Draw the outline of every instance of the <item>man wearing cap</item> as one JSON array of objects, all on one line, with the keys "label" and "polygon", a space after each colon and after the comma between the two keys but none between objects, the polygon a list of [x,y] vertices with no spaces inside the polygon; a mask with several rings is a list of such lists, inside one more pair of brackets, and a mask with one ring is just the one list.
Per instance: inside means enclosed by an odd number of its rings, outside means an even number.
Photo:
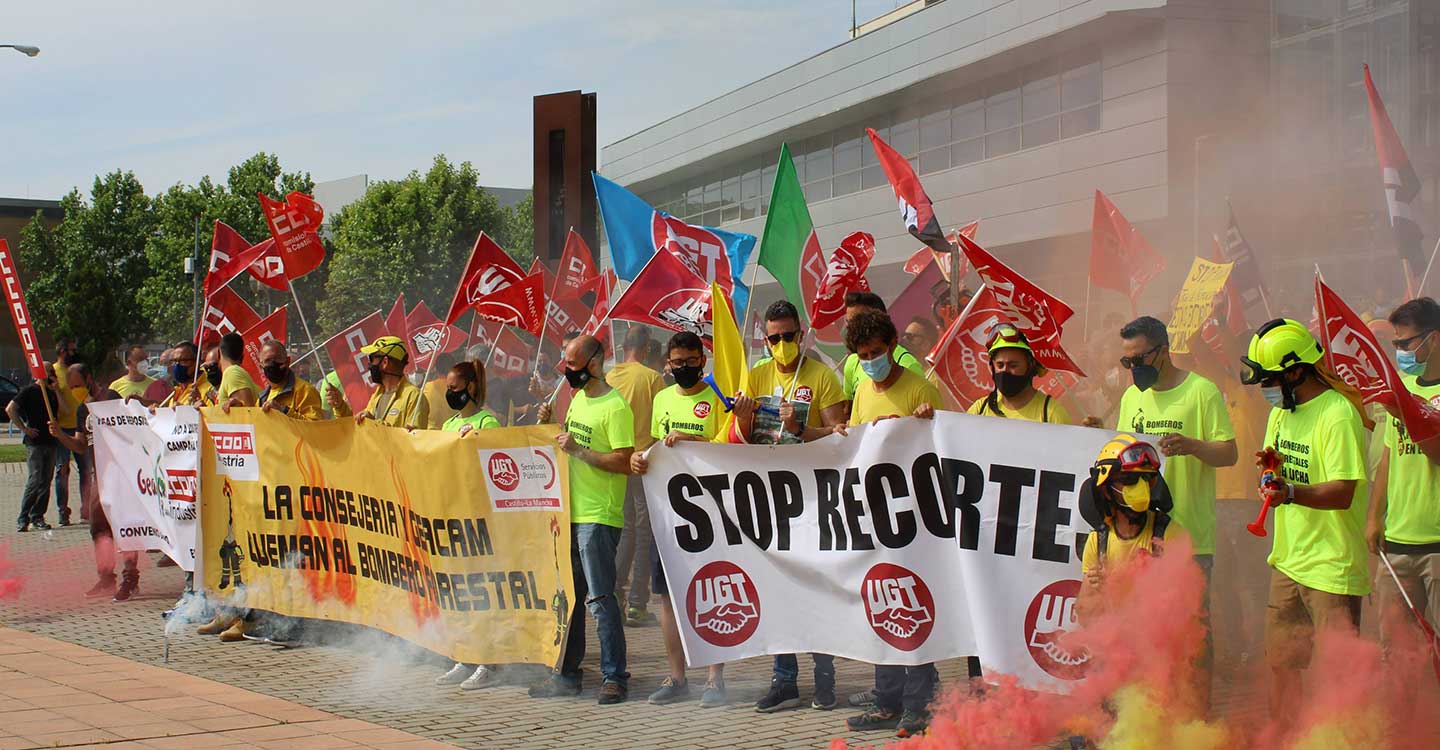
[{"label": "man wearing cap", "polygon": [[1049,395],[1040,393],[1033,385],[1034,379],[1044,374],[1045,370],[1037,361],[1025,335],[1013,326],[1007,324],[996,327],[988,348],[994,386],[990,394],[972,404],[967,413],[1050,423],[1073,424],[1066,409]]},{"label": "man wearing cap", "polygon": [[[404,369],[408,361],[408,353],[400,338],[386,335],[359,350],[369,358],[369,378],[376,387],[364,410],[354,415],[357,424],[367,419],[372,419],[384,425],[412,429],[421,428],[428,423],[428,406],[421,391],[404,376]],[[327,398],[337,418],[351,416],[351,410],[343,395],[328,381],[326,387]]]},{"label": "man wearing cap", "polygon": [[1298,672],[1308,664],[1315,632],[1332,626],[1358,631],[1362,598],[1370,592],[1365,538],[1367,491],[1364,424],[1359,409],[1335,388],[1323,367],[1321,346],[1303,324],[1289,319],[1274,319],[1260,328],[1250,342],[1241,380],[1248,385],[1259,385],[1271,408],[1263,444],[1279,453],[1280,474],[1260,488],[1267,503],[1276,508],[1274,540],[1268,562],[1272,569],[1265,623],[1265,654],[1272,671],[1269,698],[1270,714],[1283,725],[1297,717],[1301,685]]}]

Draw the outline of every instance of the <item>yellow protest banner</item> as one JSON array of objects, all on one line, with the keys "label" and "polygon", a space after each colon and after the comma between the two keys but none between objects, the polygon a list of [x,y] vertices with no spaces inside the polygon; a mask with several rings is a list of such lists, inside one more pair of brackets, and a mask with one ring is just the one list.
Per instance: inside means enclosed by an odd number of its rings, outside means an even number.
[{"label": "yellow protest banner", "polygon": [[1233,267],[1233,263],[1217,263],[1196,257],[1176,298],[1170,322],[1167,326],[1170,338],[1170,348],[1173,353],[1181,354],[1190,353],[1190,341],[1200,329],[1213,310],[1215,296],[1221,292]]},{"label": "yellow protest banner", "polygon": [[566,458],[552,443],[554,427],[520,427],[470,432],[407,431],[367,422],[358,426],[351,420],[305,422],[251,408],[232,408],[230,415],[211,407],[202,410],[201,558],[196,577],[212,595],[278,614],[361,624],[379,629],[464,663],[557,663],[573,600]]}]

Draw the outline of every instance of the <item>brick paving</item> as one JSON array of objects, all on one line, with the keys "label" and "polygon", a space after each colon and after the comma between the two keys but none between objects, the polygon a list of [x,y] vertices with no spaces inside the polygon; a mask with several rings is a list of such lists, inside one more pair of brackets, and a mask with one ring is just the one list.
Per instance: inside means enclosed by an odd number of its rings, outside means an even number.
[{"label": "brick paving", "polygon": [[[441,658],[375,631],[346,627],[324,628],[331,644],[285,649],[259,643],[222,644],[217,638],[195,635],[193,626],[177,628],[167,642],[162,614],[184,586],[179,569],[154,567],[159,555],[142,555],[140,597],[127,603],[85,599],[82,592],[94,582],[93,559],[85,526],[16,535],[8,521],[0,529],[0,546],[14,568],[0,577],[22,575],[28,582],[18,600],[0,602],[0,624],[120,657],[146,669],[165,668],[329,714],[467,748],[570,748],[685,747],[826,748],[836,736],[854,743],[883,745],[890,733],[847,733],[843,721],[854,710],[844,706],[845,695],[871,687],[872,667],[837,659],[838,692],[843,706],[835,711],[798,710],[759,716],[751,706],[769,684],[769,658],[753,659],[726,666],[731,706],[701,710],[694,701],[665,707],[647,705],[644,700],[666,672],[658,627],[628,629],[632,700],[624,705],[601,707],[595,701],[598,650],[591,625],[585,690],[581,697],[533,701],[523,693],[529,674],[512,674],[514,685],[467,693],[431,684],[448,665]],[[1255,675],[1259,617],[1264,593],[1230,591],[1226,600],[1237,599],[1234,622],[1217,619],[1218,659]],[[1260,711],[1259,680],[1222,677],[1215,686],[1216,711],[1231,718]],[[23,467],[0,465],[0,519],[15,516],[23,479]],[[963,660],[941,664],[942,679],[953,681],[963,673]],[[63,698],[36,702],[44,710],[75,709],[78,704]],[[808,702],[810,687],[807,658],[802,657],[801,695]],[[177,702],[173,720],[195,723],[199,718]],[[1249,567],[1258,553],[1249,546],[1235,563]],[[692,686],[697,698],[704,670],[691,670]],[[294,746],[283,737],[271,737],[259,746]],[[1241,505],[1237,519],[1252,509]],[[1223,608],[1217,594],[1217,618]]]}]

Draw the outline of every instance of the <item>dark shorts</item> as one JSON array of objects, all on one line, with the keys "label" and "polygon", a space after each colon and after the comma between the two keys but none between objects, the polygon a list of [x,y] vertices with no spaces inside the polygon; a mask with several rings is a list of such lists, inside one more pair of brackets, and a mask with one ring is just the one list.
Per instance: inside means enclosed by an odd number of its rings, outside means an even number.
[{"label": "dark shorts", "polygon": [[658,549],[658,545],[652,542],[651,559],[652,559],[651,582],[651,593],[668,598],[669,593],[664,574],[662,563]]}]

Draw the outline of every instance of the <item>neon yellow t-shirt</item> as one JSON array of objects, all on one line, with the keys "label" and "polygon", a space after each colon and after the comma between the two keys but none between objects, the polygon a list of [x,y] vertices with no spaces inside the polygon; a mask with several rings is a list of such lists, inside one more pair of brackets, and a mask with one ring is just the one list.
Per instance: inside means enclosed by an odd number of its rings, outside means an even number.
[{"label": "neon yellow t-shirt", "polygon": [[1275,535],[1268,563],[1303,586],[1338,595],[1367,595],[1370,590],[1366,564],[1368,552],[1363,535],[1366,522],[1367,494],[1364,427],[1354,406],[1340,393],[1330,388],[1292,411],[1273,408],[1267,422],[1265,444],[1276,447],[1284,460],[1282,471],[1286,481],[1298,485],[1311,485],[1338,480],[1357,480],[1351,505],[1344,511],[1314,509],[1295,504],[1284,504],[1275,510]]},{"label": "neon yellow t-shirt", "polygon": [[[1117,419],[1116,430],[1160,436],[1177,433],[1193,439],[1211,442],[1229,441],[1235,438],[1223,396],[1213,382],[1191,371],[1178,386],[1164,391],[1153,388],[1143,392],[1132,385],[1123,393]],[[1192,538],[1195,554],[1213,554],[1215,550],[1215,533],[1216,469],[1194,456],[1174,456],[1166,459],[1163,474],[1174,501],[1172,521],[1185,529]]]},{"label": "neon yellow t-shirt", "polygon": [[911,416],[916,409],[927,403],[938,409],[941,404],[939,393],[930,381],[908,369],[902,369],[900,377],[883,392],[876,390],[875,382],[866,375],[856,387],[849,424],[854,426],[871,422],[882,417],[899,416]]},{"label": "neon yellow t-shirt", "polygon": [[[745,392],[760,401],[763,408],[769,410],[777,409],[782,399],[787,399],[792,403],[801,424],[810,427],[823,427],[821,411],[847,400],[833,371],[817,361],[806,357],[794,373],[781,373],[773,359],[763,360],[751,370],[746,382]],[[755,443],[799,442],[796,436],[781,436],[777,441],[778,424],[770,425],[761,413],[756,416],[755,434],[751,437]]]},{"label": "neon yellow t-shirt", "polygon": [[231,365],[222,372],[221,380],[217,394],[220,404],[224,402],[240,391],[248,389],[253,397],[258,398],[261,389],[257,388],[247,371],[241,365]]},{"label": "neon yellow t-shirt", "polygon": [[663,390],[654,397],[650,433],[653,442],[662,439],[672,431],[679,431],[712,441],[725,421],[726,415],[723,404],[712,388],[706,387],[694,394],[685,395],[676,384]]},{"label": "neon yellow t-shirt", "polygon": [[[864,378],[858,354],[852,353],[843,361],[842,372],[842,388],[847,399],[854,399],[857,387]],[[897,364],[923,377],[925,373],[925,365],[915,356],[902,346],[897,344],[892,352],[892,357]]]},{"label": "neon yellow t-shirt", "polygon": [[497,418],[486,409],[482,408],[468,417],[456,413],[444,421],[440,429],[444,431],[458,431],[465,425],[470,425],[473,430],[492,429],[501,427]]},{"label": "neon yellow t-shirt", "polygon": [[[1068,411],[1061,405],[1058,399],[1049,398],[1046,394],[1036,391],[1033,397],[1020,410],[1013,410],[1007,407],[1002,398],[997,396],[996,402],[1003,417],[1028,421],[1061,424],[1072,424]],[[967,411],[967,414],[997,416],[988,407],[988,397],[975,400]],[[1048,399],[1048,409],[1046,404]]]},{"label": "neon yellow t-shirt", "polygon": [[[598,398],[590,398],[582,390],[576,391],[566,414],[565,428],[581,446],[602,454],[635,446],[633,412],[618,390],[612,388]],[[626,487],[626,475],[602,470],[576,458],[569,461],[571,513],[571,523],[596,523],[619,528],[624,526],[623,506]]]},{"label": "neon yellow t-shirt", "polygon": [[655,441],[650,435],[651,409],[654,399],[665,387],[660,375],[654,370],[638,362],[623,362],[612,367],[605,377],[606,383],[619,392],[624,400],[631,406],[634,419],[635,445],[636,450],[645,450]]},{"label": "neon yellow t-shirt", "polygon": [[[1387,416],[1387,425],[1384,433],[1386,446],[1389,450],[1389,464],[1385,521],[1385,539],[1399,544],[1424,545],[1440,543],[1440,467],[1431,462],[1410,438],[1403,424],[1397,418]],[[1432,402],[1440,398],[1440,383],[1421,384],[1416,376],[1403,376],[1402,380],[1410,391]]]},{"label": "neon yellow t-shirt", "polygon": [[156,379],[146,376],[140,381],[131,381],[127,376],[123,375],[110,383],[109,389],[115,391],[122,399],[129,398],[142,398]]}]

